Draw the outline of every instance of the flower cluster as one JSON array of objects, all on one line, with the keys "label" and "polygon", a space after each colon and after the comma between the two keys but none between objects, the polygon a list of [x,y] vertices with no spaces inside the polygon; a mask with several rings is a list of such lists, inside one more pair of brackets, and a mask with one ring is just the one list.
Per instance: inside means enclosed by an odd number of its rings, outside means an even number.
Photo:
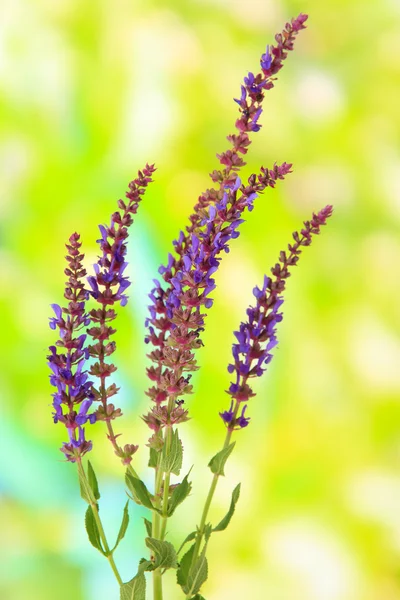
[{"label": "flower cluster", "polygon": [[50,328],[54,330],[58,329],[60,337],[55,346],[50,346],[49,350],[48,363],[51,370],[50,382],[58,390],[53,394],[54,422],[63,422],[68,430],[69,442],[64,443],[61,449],[68,461],[75,462],[93,447],[91,442],[86,440],[84,426],[87,422],[94,423],[97,415],[88,412],[93,402],[92,382],[88,380],[88,376],[84,368],[89,353],[84,347],[86,335],[79,332],[90,323],[88,316],[85,312],[85,301],[89,298],[81,279],[87,274],[82,265],[84,255],[80,253],[81,242],[79,234],[73,233],[66,245],[68,252],[66,259],[69,265],[64,271],[68,278],[66,285],[64,296],[68,301],[68,305],[63,308],[56,304],[51,305],[56,316],[50,319]]},{"label": "flower cluster", "polygon": [[[204,314],[201,307],[210,308],[212,304],[210,294],[215,288],[214,275],[221,261],[220,253],[229,251],[229,242],[239,236],[238,228],[243,221],[242,216],[245,209],[252,210],[255,197],[268,187],[274,187],[277,179],[283,179],[290,171],[291,165],[285,163],[270,170],[264,168],[259,176],[250,176],[248,186],[242,185],[238,177],[234,185],[226,188],[220,201],[203,212],[197,233],[192,233],[178,270],[171,274],[169,265],[160,268],[160,273],[164,275],[168,272],[169,289],[164,290],[158,280],[150,296],[152,303],[149,308],[151,316],[145,321],[150,330],[145,342],[151,342],[155,348],[148,356],[156,365],[147,370],[149,377],[155,384],[145,393],[158,405],[171,398],[175,403],[178,397],[191,392],[190,375],[185,376],[185,372],[197,370],[197,366],[193,351],[202,344],[199,336],[204,327]],[[157,419],[158,411],[154,410],[144,418],[151,428],[156,431],[165,425],[162,420]],[[182,416],[182,421],[187,419],[186,411]]]},{"label": "flower cluster", "polygon": [[[228,366],[228,372],[236,374],[236,380],[231,383],[228,393],[232,398],[229,410],[219,414],[229,429],[239,429],[248,426],[249,419],[244,416],[248,400],[255,395],[248,382],[249,378],[261,376],[272,359],[272,351],[278,343],[276,335],[276,326],[282,319],[282,314],[279,310],[283,302],[282,294],[285,289],[287,279],[290,275],[289,269],[297,264],[302,248],[311,244],[312,236],[320,233],[320,229],[332,214],[332,206],[328,205],[318,213],[313,215],[311,221],[304,222],[304,228],[299,232],[293,233],[294,243],[288,246],[289,253],[281,252],[278,263],[271,269],[272,278],[265,276],[262,288],[254,287],[253,294],[256,299],[256,306],[247,309],[248,321],[240,323],[239,331],[234,332],[237,342],[233,344],[232,351],[234,362]],[[237,417],[242,403],[242,413]]]},{"label": "flower cluster", "polygon": [[98,388],[92,388],[96,399],[101,403],[96,413],[98,420],[106,421],[108,429],[108,436],[114,447],[116,453],[125,464],[129,464],[133,454],[138,447],[129,443],[122,449],[117,443],[110,421],[122,415],[121,410],[107,401],[119,391],[115,383],[106,387],[106,380],[116,369],[115,365],[105,360],[115,352],[116,346],[115,341],[109,339],[117,331],[109,324],[118,316],[112,306],[119,302],[124,307],[127,303],[128,299],[125,292],[130,285],[130,281],[124,274],[127,265],[126,258],[126,241],[129,234],[128,229],[133,222],[133,216],[137,212],[139,204],[155,170],[154,165],[147,165],[143,170],[138,172],[138,177],[129,183],[129,190],[126,194],[127,202],[120,199],[118,205],[120,210],[112,213],[110,226],[99,225],[101,237],[98,241],[102,253],[94,267],[95,275],[87,278],[91,288],[89,293],[102,307],[91,310],[89,314],[91,322],[95,324],[87,330],[95,343],[89,346],[89,355],[97,361],[91,366],[90,374],[100,379],[100,384]]}]

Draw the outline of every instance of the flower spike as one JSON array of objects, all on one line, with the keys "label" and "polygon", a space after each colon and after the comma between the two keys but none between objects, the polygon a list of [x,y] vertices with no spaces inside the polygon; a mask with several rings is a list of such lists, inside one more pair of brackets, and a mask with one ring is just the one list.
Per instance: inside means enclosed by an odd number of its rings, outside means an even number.
[{"label": "flower spike", "polygon": [[48,364],[52,372],[50,382],[57,390],[53,395],[53,406],[55,410],[53,417],[55,423],[62,422],[68,429],[69,441],[64,443],[61,449],[68,461],[75,462],[92,449],[92,442],[85,439],[85,430],[84,425],[88,422],[92,424],[96,421],[96,414],[88,412],[91,407],[94,397],[92,390],[92,383],[88,378],[87,372],[84,368],[89,353],[84,347],[86,335],[81,332],[84,326],[89,325],[89,318],[85,310],[85,305],[88,295],[81,280],[87,274],[82,265],[84,255],[80,253],[81,242],[79,234],[75,233],[70,236],[67,246],[68,254],[66,258],[68,266],[64,271],[68,278],[65,289],[64,296],[68,301],[68,305],[64,308],[56,304],[51,305],[55,315],[51,318],[49,325],[52,330],[59,330],[59,339],[56,344],[49,347]]},{"label": "flower spike", "polygon": [[87,278],[90,288],[89,294],[100,304],[100,308],[91,310],[89,316],[93,325],[87,331],[95,342],[88,347],[89,355],[96,360],[90,370],[90,374],[100,380],[99,388],[93,388],[95,399],[101,402],[96,414],[97,419],[107,422],[108,437],[113,445],[115,453],[122,461],[124,465],[129,465],[133,455],[138,449],[138,445],[128,444],[121,448],[116,441],[118,436],[114,434],[111,421],[121,416],[123,412],[108,400],[120,391],[115,384],[106,385],[106,381],[116,370],[116,366],[106,360],[116,351],[116,343],[110,337],[117,332],[110,324],[117,316],[114,306],[118,302],[122,307],[127,304],[128,298],[126,291],[131,284],[125,273],[127,265],[126,258],[128,231],[133,222],[133,217],[136,213],[143,195],[152,178],[155,169],[154,165],[147,165],[143,170],[138,172],[138,177],[129,183],[129,190],[126,194],[127,202],[119,199],[118,206],[120,210],[112,213],[110,226],[99,225],[101,237],[97,241],[100,247],[101,251],[98,261],[94,266],[95,275]]},{"label": "flower spike", "polygon": [[[229,373],[237,375],[227,391],[231,398],[231,404],[228,411],[219,413],[227,428],[231,430],[247,427],[249,419],[243,416],[249,399],[255,395],[247,380],[262,376],[273,357],[272,352],[277,345],[276,326],[282,320],[283,315],[280,311],[283,301],[282,295],[286,286],[286,280],[290,275],[289,269],[297,264],[303,247],[309,246],[312,240],[312,236],[320,233],[320,229],[331,215],[334,208],[329,205],[313,216],[311,221],[304,221],[304,228],[299,232],[293,233],[294,244],[288,246],[289,253],[281,252],[279,262],[271,269],[272,277],[265,276],[262,288],[254,287],[253,294],[256,299],[256,305],[247,309],[248,320],[240,324],[239,331],[234,332],[237,342],[232,345],[233,362],[228,367]],[[241,403],[243,407],[241,415],[237,417]]]}]

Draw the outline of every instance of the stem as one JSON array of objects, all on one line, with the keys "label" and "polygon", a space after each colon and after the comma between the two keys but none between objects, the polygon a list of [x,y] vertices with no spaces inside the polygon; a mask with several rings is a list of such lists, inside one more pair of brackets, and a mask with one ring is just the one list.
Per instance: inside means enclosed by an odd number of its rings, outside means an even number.
[{"label": "stem", "polygon": [[[165,475],[163,497],[161,502],[160,494],[163,481],[164,473],[158,464],[156,469],[155,482],[155,494],[154,503],[157,508],[162,507],[163,516],[161,524],[160,516],[157,512],[153,511],[153,528],[152,533],[154,538],[162,540],[164,539],[167,521],[170,473],[166,471]],[[162,575],[161,568],[158,568],[153,571],[153,600],[163,600],[162,587]],[[166,427],[165,442],[168,451],[171,443],[172,429],[170,425]],[[174,405],[175,398],[170,396],[168,407],[169,415]],[[159,462],[161,459],[161,452],[159,456]]]},{"label": "stem", "polygon": [[[108,438],[113,446],[116,455],[119,456],[122,451],[121,447],[120,447],[116,441],[116,437],[114,432],[113,427],[110,421],[106,421],[107,427],[108,432],[109,434]],[[127,467],[127,468],[130,474],[134,477],[138,479],[140,479],[139,475],[137,473],[130,463]],[[108,405],[103,403],[103,407],[104,406]]]},{"label": "stem", "polygon": [[[162,585],[162,576],[161,569],[159,567],[153,571],[153,600],[163,600]],[[162,482],[163,474],[162,470],[158,466],[155,471],[155,484],[154,503],[156,508],[159,508],[161,503],[160,494]],[[160,515],[155,511],[153,511],[152,518],[152,536],[156,539],[160,539]]]},{"label": "stem", "polygon": [[[91,489],[84,469],[82,464],[80,460],[77,460],[77,464],[80,477],[85,489],[87,496],[90,500],[90,505],[92,509],[95,520],[99,531],[100,537],[104,547],[104,549],[108,554],[110,550],[98,511],[98,506]],[[107,557],[111,567],[117,580],[119,585],[122,586],[123,582],[116,566],[112,553],[110,553]]]},{"label": "stem", "polygon": [[[219,474],[214,474],[207,497],[205,503],[203,510],[200,524],[196,538],[195,546],[192,559],[191,566],[195,564],[198,557],[204,533],[207,518],[210,507],[217,485],[219,478]],[[233,431],[232,429],[228,429],[227,432],[222,450],[226,448],[230,443]],[[236,403],[233,415],[233,421],[236,417],[239,409],[240,403],[236,401]],[[191,596],[190,594],[186,597],[188,600]]]},{"label": "stem", "polygon": [[[163,540],[165,536],[166,529],[168,517],[169,486],[170,486],[170,472],[165,472],[164,485],[163,497],[162,506],[162,519],[160,539]],[[167,426],[165,439],[166,449],[167,455],[170,449],[172,436],[172,426]]]}]

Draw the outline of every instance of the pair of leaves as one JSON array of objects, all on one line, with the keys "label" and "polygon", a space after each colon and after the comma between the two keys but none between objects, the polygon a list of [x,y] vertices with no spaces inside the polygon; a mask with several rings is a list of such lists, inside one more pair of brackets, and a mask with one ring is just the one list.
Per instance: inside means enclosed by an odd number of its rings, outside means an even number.
[{"label": "pair of leaves", "polygon": [[87,481],[79,471],[79,476],[81,492],[82,497],[89,503],[85,516],[85,525],[89,540],[93,546],[101,552],[105,556],[111,555],[115,550],[125,535],[129,524],[128,501],[125,506],[123,512],[122,520],[115,544],[112,549],[107,551],[103,546],[99,529],[95,515],[94,510],[98,510],[97,504],[93,504],[93,497],[96,501],[100,499],[99,487],[96,475],[89,460],[88,464]]},{"label": "pair of leaves", "polygon": [[[208,542],[212,533],[225,530],[229,524],[234,513],[240,494],[240,482],[233,490],[229,509],[227,513],[216,527],[214,528],[209,524],[205,526],[204,533],[205,543],[202,552],[192,567],[195,544],[193,544],[183,557],[177,572],[177,581],[186,594],[194,594],[193,600],[205,600],[199,593],[202,584],[206,581],[208,574],[208,567],[207,560],[205,555]],[[193,541],[199,533],[194,531],[186,537],[178,551],[178,555],[188,542]]]},{"label": "pair of leaves", "polygon": [[[215,528],[207,531],[207,527],[205,531],[206,538],[210,536],[212,532],[221,531],[225,530],[229,524],[231,520],[235,510],[236,505],[239,499],[240,493],[241,484],[239,483],[235,488],[232,493],[231,501],[229,509],[227,513],[224,517]],[[193,531],[185,538],[177,552],[178,556],[183,548],[188,542],[192,541],[196,538],[197,532]]]},{"label": "pair of leaves", "polygon": [[129,516],[128,509],[129,501],[127,501],[123,511],[123,515],[122,520],[115,544],[113,548],[107,551],[103,546],[100,533],[92,506],[88,506],[85,516],[85,525],[89,540],[93,546],[101,552],[105,556],[111,556],[125,536],[129,523]]},{"label": "pair of leaves", "polygon": [[177,581],[186,595],[194,595],[199,600],[202,598],[198,593],[201,587],[208,577],[208,564],[206,554],[207,544],[205,544],[201,553],[192,566],[195,545],[194,543],[182,559],[177,574]]},{"label": "pair of leaves", "polygon": [[[132,498],[137,504],[142,505],[161,514],[163,513],[159,508],[155,507],[153,503],[152,498],[144,483],[139,479],[134,477],[127,472],[126,475],[126,483],[129,490],[131,492]],[[169,501],[168,506],[167,517],[171,516],[179,505],[183,502],[190,493],[192,485],[188,480],[189,473],[184,478],[181,483],[174,488]],[[149,521],[145,520],[146,529],[151,538],[150,529],[151,525]]]},{"label": "pair of leaves", "polygon": [[[92,495],[95,500],[100,499],[100,495],[97,478],[95,474],[94,470],[89,460],[88,462],[88,466],[87,481],[80,470],[78,471],[81,497],[89,504],[92,504],[93,499],[89,496]],[[89,489],[88,491],[87,484],[89,484]]]}]

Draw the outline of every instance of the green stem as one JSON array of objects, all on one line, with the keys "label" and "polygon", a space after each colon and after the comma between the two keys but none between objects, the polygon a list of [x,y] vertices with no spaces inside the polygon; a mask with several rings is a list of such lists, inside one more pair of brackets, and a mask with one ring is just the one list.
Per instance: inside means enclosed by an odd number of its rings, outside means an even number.
[{"label": "green stem", "polygon": [[[207,497],[205,503],[203,510],[201,519],[200,524],[196,538],[195,546],[192,559],[191,566],[195,564],[199,554],[202,541],[203,538],[208,514],[211,504],[217,485],[219,478],[219,474],[214,474]],[[226,448],[230,443],[233,431],[233,430],[228,429],[227,432],[222,450]],[[233,421],[236,417],[239,409],[239,402],[236,403],[233,415]],[[189,595],[185,597],[188,599],[192,597],[189,593]]]},{"label": "green stem", "polygon": [[[168,518],[169,487],[170,485],[170,472],[165,472],[164,485],[163,497],[162,506],[161,529],[160,539],[163,540],[165,536],[166,529]],[[167,455],[170,449],[172,438],[172,426],[167,426],[165,439],[166,449]]]},{"label": "green stem", "polygon": [[[162,576],[161,569],[158,568],[153,571],[153,600],[163,600],[162,585]],[[160,496],[163,474],[162,470],[158,466],[155,471],[155,483],[154,504],[156,508],[160,508],[161,501]],[[160,515],[155,511],[152,512],[152,537],[160,540]]]},{"label": "green stem", "polygon": [[[162,518],[162,522],[159,514],[153,511],[153,527],[152,534],[154,538],[162,540],[164,539],[166,529],[169,493],[169,489],[170,473],[165,473],[163,497],[162,502],[160,497],[161,489],[163,483],[164,473],[159,465],[156,469],[155,484],[155,498],[154,503],[157,508],[162,508],[163,515]],[[163,600],[162,587],[162,573],[160,568],[158,568],[153,571],[153,600]],[[167,444],[167,451],[169,448],[171,443],[172,431],[172,426],[167,426],[165,438],[165,444]],[[171,412],[176,398],[170,397],[168,405],[168,415]],[[161,452],[159,455],[159,462],[161,458]]]},{"label": "green stem", "polygon": [[[108,553],[110,552],[110,548],[108,544],[107,540],[98,511],[98,506],[91,489],[84,469],[82,464],[80,460],[77,460],[77,464],[80,477],[86,492],[87,496],[90,501],[90,505],[92,509],[94,518],[96,522],[99,532],[101,540],[103,544],[104,550]],[[107,557],[108,560],[116,578],[120,586],[122,586],[123,582],[116,566],[112,552]]]}]

